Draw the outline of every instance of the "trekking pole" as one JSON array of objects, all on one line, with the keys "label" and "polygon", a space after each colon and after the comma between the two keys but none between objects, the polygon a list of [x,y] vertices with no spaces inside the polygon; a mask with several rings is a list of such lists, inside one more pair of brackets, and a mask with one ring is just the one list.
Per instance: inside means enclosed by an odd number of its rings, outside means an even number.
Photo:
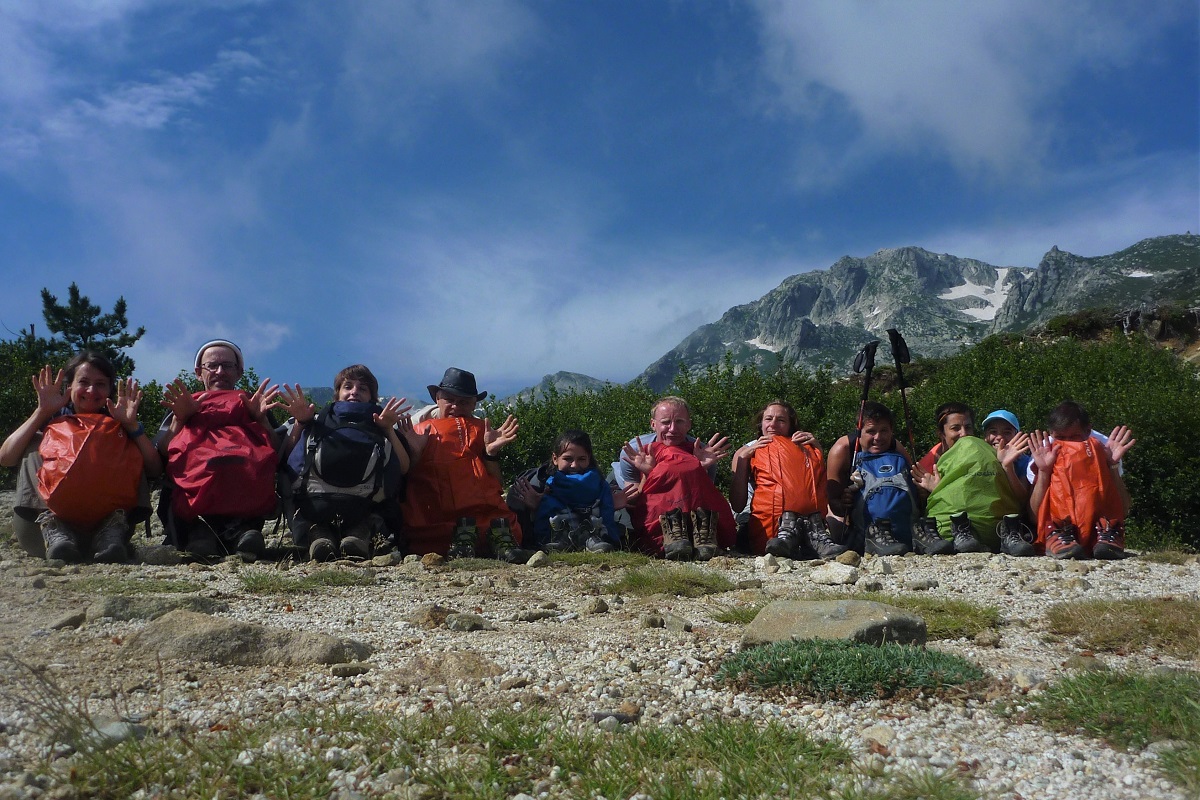
[{"label": "trekking pole", "polygon": [[[856,373],[864,373],[864,379],[861,400],[856,422],[856,426],[852,450],[852,473],[851,482],[853,482],[853,466],[856,461],[863,423],[863,415],[868,398],[875,358],[875,354],[880,341],[876,340],[865,345],[855,356],[852,369]],[[844,521],[849,524],[850,512],[848,508]]]},{"label": "trekking pole", "polygon": [[913,433],[913,424],[907,399],[906,391],[907,387],[903,374],[902,365],[911,363],[911,354],[905,340],[898,330],[894,328],[887,330],[890,346],[897,371],[910,447],[910,458],[916,458],[917,451]]}]

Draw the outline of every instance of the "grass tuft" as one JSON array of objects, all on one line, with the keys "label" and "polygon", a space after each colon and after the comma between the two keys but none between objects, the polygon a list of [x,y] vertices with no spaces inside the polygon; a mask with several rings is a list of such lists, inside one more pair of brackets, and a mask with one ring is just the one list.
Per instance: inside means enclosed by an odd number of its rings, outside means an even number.
[{"label": "grass tuft", "polygon": [[1189,797],[1200,797],[1200,743],[1191,742],[1165,751],[1160,754],[1158,769],[1166,778],[1181,787]]},{"label": "grass tuft", "polygon": [[1141,598],[1126,600],[1099,600],[1056,604],[1047,611],[1046,622],[1051,634],[1079,637],[1085,646],[1094,650],[1122,652],[1152,649],[1166,655],[1188,659],[1200,656],[1200,601],[1186,599],[1154,598]]},{"label": "grass tuft", "polygon": [[1101,738],[1118,748],[1143,747],[1153,741],[1172,739],[1200,745],[1200,674],[1188,672],[1141,674],[1102,670],[1072,675],[1051,685],[1041,694],[1031,698],[1028,713],[1048,728],[1060,731],[1082,731]]},{"label": "grass tuft", "polygon": [[1176,549],[1165,549],[1163,550],[1155,550],[1144,552],[1139,556],[1140,560],[1155,563],[1159,563],[1175,565],[1183,565],[1189,563],[1196,558],[1196,554]]},{"label": "grass tuft", "polygon": [[957,656],[908,645],[886,644],[879,646],[845,641],[810,639],[775,643],[743,651],[727,659],[717,672],[717,679],[756,689],[780,687],[822,698],[887,698],[905,690],[932,691],[982,680],[985,673],[975,665]]},{"label": "grass tuft", "polygon": [[735,606],[729,607],[721,611],[714,615],[713,619],[718,622],[730,624],[748,625],[766,605],[763,602],[749,606]]},{"label": "grass tuft", "polygon": [[605,592],[645,596],[659,594],[687,597],[694,597],[731,591],[736,588],[735,584],[722,574],[686,564],[679,565],[657,562],[629,570],[619,579],[606,585]]},{"label": "grass tuft", "polygon": [[373,572],[365,570],[335,569],[324,569],[307,575],[297,576],[274,570],[253,569],[240,572],[239,577],[246,591],[257,594],[280,594],[315,591],[329,588],[363,586],[372,586],[377,583]]},{"label": "grass tuft", "polygon": [[174,579],[135,578],[119,576],[92,575],[72,581],[69,588],[79,592],[113,595],[163,594],[170,593],[191,593],[199,591],[204,588],[202,584],[193,581]]}]

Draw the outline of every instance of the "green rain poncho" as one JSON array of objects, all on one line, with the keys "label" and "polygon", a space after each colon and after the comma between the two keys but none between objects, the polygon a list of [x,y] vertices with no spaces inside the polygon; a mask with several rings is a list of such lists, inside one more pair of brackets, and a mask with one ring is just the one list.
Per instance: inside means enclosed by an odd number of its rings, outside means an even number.
[{"label": "green rain poncho", "polygon": [[927,514],[936,519],[940,534],[945,538],[951,538],[949,517],[966,511],[980,542],[994,551],[998,550],[1000,542],[996,530],[997,523],[1004,515],[1019,513],[1020,506],[1002,466],[992,446],[979,438],[968,436],[960,439],[939,458],[936,464],[941,480],[928,499]]}]

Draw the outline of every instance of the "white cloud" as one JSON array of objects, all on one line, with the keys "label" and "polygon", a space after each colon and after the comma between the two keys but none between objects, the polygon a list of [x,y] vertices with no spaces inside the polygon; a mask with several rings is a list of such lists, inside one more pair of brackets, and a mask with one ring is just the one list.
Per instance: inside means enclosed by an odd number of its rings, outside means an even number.
[{"label": "white cloud", "polygon": [[924,152],[947,158],[961,170],[1009,177],[1036,170],[1055,133],[1054,101],[1058,92],[1079,72],[1121,63],[1171,23],[1182,3],[1131,6],[1085,1],[1046,3],[1042,0],[996,0],[984,3],[884,3],[853,0],[796,3],[783,0],[756,0],[761,20],[762,66],[772,92],[766,107],[798,118],[798,180],[809,185],[828,185],[880,154]]}]

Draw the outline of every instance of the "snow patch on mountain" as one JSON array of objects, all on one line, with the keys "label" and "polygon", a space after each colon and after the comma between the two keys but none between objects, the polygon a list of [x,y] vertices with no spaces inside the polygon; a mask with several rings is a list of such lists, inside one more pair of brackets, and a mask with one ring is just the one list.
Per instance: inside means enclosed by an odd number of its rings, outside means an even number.
[{"label": "snow patch on mountain", "polygon": [[745,342],[747,344],[753,347],[775,353],[779,352],[781,348],[765,343],[760,337],[756,337]]},{"label": "snow patch on mountain", "polygon": [[998,310],[1003,304],[1008,294],[1004,284],[1009,271],[1009,268],[998,268],[997,273],[998,277],[996,283],[992,286],[983,286],[967,281],[938,295],[939,299],[952,300],[970,297],[978,298],[986,303],[985,307],[961,309],[963,313],[981,321],[990,321],[994,319]]}]

